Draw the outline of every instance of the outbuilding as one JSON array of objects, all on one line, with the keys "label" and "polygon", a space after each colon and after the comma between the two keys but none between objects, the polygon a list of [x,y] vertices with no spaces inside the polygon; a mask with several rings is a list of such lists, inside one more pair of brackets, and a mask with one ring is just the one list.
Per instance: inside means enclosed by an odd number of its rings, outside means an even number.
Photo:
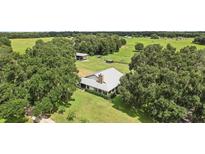
[{"label": "outbuilding", "polygon": [[84,53],[76,53],[76,59],[79,60],[87,60],[88,54]]}]

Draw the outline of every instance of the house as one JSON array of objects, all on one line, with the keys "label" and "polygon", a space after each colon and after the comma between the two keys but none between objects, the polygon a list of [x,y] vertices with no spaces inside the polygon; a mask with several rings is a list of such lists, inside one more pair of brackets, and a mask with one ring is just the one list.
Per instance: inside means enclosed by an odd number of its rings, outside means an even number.
[{"label": "house", "polygon": [[94,74],[84,77],[81,78],[81,80],[80,84],[82,88],[96,91],[96,92],[107,95],[110,94],[115,93],[119,84],[120,84],[120,79],[123,75],[123,74],[114,68],[110,68],[108,69],[94,73]]},{"label": "house", "polygon": [[76,59],[79,60],[86,60],[88,56],[88,54],[84,53],[76,53]]}]

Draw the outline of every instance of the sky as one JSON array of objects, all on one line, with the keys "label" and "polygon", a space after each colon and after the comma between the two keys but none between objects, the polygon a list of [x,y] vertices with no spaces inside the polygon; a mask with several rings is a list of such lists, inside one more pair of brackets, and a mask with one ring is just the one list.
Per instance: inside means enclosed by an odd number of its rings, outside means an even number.
[{"label": "sky", "polygon": [[204,10],[204,4],[203,0],[0,0],[0,31],[165,31],[205,31]]}]

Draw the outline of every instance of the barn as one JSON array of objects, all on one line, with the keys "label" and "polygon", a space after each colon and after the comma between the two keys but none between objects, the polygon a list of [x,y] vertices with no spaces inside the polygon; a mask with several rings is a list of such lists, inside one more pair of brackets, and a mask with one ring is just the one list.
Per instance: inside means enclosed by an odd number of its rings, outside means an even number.
[{"label": "barn", "polygon": [[79,60],[87,60],[88,54],[84,53],[76,53],[76,59]]}]

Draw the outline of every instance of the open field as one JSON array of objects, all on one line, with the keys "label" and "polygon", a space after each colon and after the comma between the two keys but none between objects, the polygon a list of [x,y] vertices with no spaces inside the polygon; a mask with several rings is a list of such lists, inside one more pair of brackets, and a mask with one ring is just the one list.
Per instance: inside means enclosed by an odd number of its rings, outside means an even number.
[{"label": "open field", "polygon": [[147,118],[145,117],[141,114],[128,111],[123,105],[119,98],[117,96],[114,100],[110,101],[98,96],[89,93],[82,90],[77,90],[73,96],[73,100],[69,103],[71,103],[71,107],[65,109],[67,110],[62,114],[56,113],[51,116],[51,120],[52,119],[57,122],[69,122],[66,118],[69,112],[73,112],[77,115],[73,122],[126,122],[124,123],[129,122],[129,123],[134,122],[152,122]]},{"label": "open field", "polygon": [[31,47],[34,46],[36,41],[40,39],[45,40],[43,41],[48,41],[52,39],[53,38],[28,38],[24,39],[13,39],[11,40],[12,44],[12,47],[14,51],[22,54],[24,53],[26,49]]},{"label": "open field", "polygon": [[[179,49],[184,47],[188,45],[190,46],[193,45],[197,47],[198,49],[202,49],[205,48],[205,46],[201,45],[197,45],[192,43],[193,38],[184,38],[180,39],[172,38],[174,39],[165,38],[155,39],[151,39],[147,37],[144,37],[140,38],[126,38],[127,42],[127,44],[121,48],[119,52],[112,54],[107,55],[105,56],[101,56],[101,59],[96,56],[90,56],[87,61],[77,61],[76,64],[79,70],[80,71],[84,71],[81,74],[85,75],[90,73],[108,68],[113,67],[124,73],[129,72],[128,65],[126,65],[130,62],[131,58],[136,52],[134,52],[134,45],[140,42],[145,44],[143,45],[153,44],[157,43],[166,46],[168,42],[169,43],[171,44],[179,50]],[[37,40],[41,38],[34,38],[32,39],[12,39],[12,44],[13,50],[20,53],[24,53],[27,48],[32,47],[35,43],[36,39]],[[109,64],[105,62],[106,59],[110,59],[116,61],[113,63]],[[52,39],[53,38],[42,38],[44,41],[48,41]]]},{"label": "open field", "polygon": [[[98,56],[93,56],[88,58],[88,61],[80,61],[76,62],[78,68],[81,69],[81,68],[84,69],[93,71],[97,71],[112,67],[113,67],[124,73],[128,72],[129,71],[128,66],[127,64],[130,63],[131,59],[131,58],[136,52],[133,51],[135,50],[134,48],[135,44],[140,42],[144,44],[144,45],[155,44],[160,44],[165,47],[169,42],[171,44],[179,50],[184,47],[189,45],[190,46],[195,46],[199,49],[201,49],[205,48],[205,46],[201,45],[197,45],[192,43],[193,38],[185,38],[180,40],[164,38],[158,39],[151,39],[147,37],[145,38],[146,37],[142,38],[127,38],[127,44],[121,48],[119,52],[112,54],[107,55],[105,56],[101,56],[101,58],[96,57]],[[105,61],[106,59],[110,59],[114,61],[116,62],[111,64],[105,63]]]}]

